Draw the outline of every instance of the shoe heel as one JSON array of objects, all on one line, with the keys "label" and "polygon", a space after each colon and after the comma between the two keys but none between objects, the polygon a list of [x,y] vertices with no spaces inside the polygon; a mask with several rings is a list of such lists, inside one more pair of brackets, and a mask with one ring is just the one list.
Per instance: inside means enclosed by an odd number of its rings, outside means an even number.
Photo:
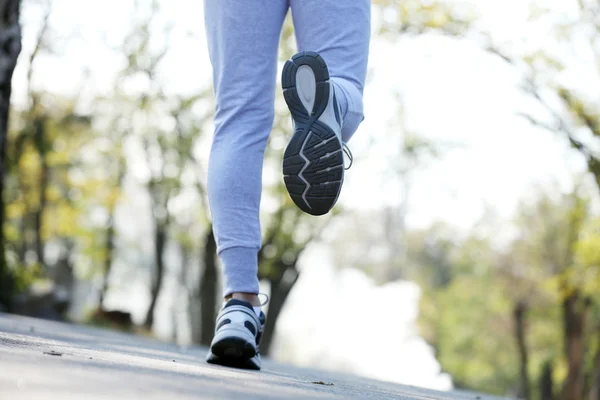
[{"label": "shoe heel", "polygon": [[256,345],[252,343],[255,339],[251,334],[243,329],[236,329],[232,328],[223,328],[215,337],[211,345],[211,350],[217,357],[236,358],[253,358],[256,354]]}]

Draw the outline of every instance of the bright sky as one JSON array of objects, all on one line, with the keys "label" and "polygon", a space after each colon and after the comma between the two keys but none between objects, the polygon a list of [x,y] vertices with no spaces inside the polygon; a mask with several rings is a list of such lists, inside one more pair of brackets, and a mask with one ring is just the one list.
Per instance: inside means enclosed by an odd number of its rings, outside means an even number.
[{"label": "bright sky", "polygon": [[[397,187],[389,169],[389,161],[403,131],[393,126],[400,106],[394,102],[394,93],[402,95],[407,127],[413,132],[451,145],[442,158],[414,172],[408,219],[411,226],[425,226],[438,218],[467,229],[479,217],[487,203],[507,217],[521,198],[531,195],[533,185],[557,180],[563,187],[570,187],[573,173],[584,170],[583,161],[569,150],[564,141],[550,133],[534,129],[515,114],[529,107],[519,94],[517,74],[499,59],[483,52],[471,41],[429,36],[391,44],[374,38],[369,62],[373,78],[365,92],[366,119],[350,144],[357,160],[349,173],[340,201],[353,209],[373,209],[396,202]],[[325,261],[311,262],[309,257],[302,276],[283,314],[279,342],[281,346],[303,346],[305,363],[322,354],[323,346],[336,341],[335,333],[346,326],[342,320],[335,326],[325,327],[335,303],[331,298],[352,297],[358,290],[364,300],[357,311],[364,315],[386,303],[384,298],[395,304],[406,304],[389,324],[391,334],[406,337],[391,364],[345,354],[341,347],[349,340],[369,340],[369,326],[340,342],[338,352],[328,360],[376,377],[442,388],[449,387],[448,377],[439,375],[439,368],[430,351],[413,331],[419,291],[409,284],[377,288],[367,279],[352,271],[336,276]],[[94,79],[84,91],[110,92],[114,74],[121,68],[120,61],[105,45],[117,46],[130,25],[129,2],[118,0],[95,2],[75,0],[54,0],[55,9],[51,19],[55,51],[63,57],[41,57],[35,83],[54,92],[78,93],[83,69],[89,69]],[[210,83],[210,65],[203,37],[202,1],[166,0],[162,2],[164,19],[177,21],[172,38],[172,55],[163,70],[163,77],[173,92],[193,91]],[[526,25],[530,0],[464,0],[477,8],[481,17],[477,24],[503,42],[525,37],[541,44],[546,36]],[[24,8],[24,55],[31,51],[41,15],[39,9]],[[25,85],[26,64],[22,58],[14,77],[14,99],[22,105]],[[137,316],[145,310],[147,290],[142,281],[136,291]],[[398,370],[397,359],[422,360],[404,372]],[[385,309],[373,315],[375,325],[383,327],[376,317],[385,319]],[[320,341],[310,335],[319,320]],[[290,331],[295,325],[308,331],[300,335]],[[553,7],[566,3],[558,0],[546,0]],[[320,269],[315,276],[308,267],[318,265]],[[65,41],[73,32],[80,36],[76,40]],[[316,344],[310,349],[305,341],[314,339]],[[131,211],[142,214],[144,207]],[[166,321],[166,312],[159,320]]]}]

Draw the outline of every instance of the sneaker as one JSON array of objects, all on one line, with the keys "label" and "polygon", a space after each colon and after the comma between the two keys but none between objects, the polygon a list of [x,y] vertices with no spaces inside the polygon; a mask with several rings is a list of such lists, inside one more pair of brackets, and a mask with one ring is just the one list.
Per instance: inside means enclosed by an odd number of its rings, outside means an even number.
[{"label": "sneaker", "polygon": [[323,215],[330,211],[335,204],[339,196],[344,177],[344,160],[343,151],[347,148],[342,141],[341,130],[341,114],[333,85],[330,83],[327,65],[321,56],[314,52],[305,51],[297,54],[285,64],[282,74],[282,84],[284,97],[292,116],[294,133],[284,153],[283,171],[286,187],[294,203],[302,210],[313,215]]},{"label": "sneaker", "polygon": [[206,359],[208,363],[232,367],[257,370],[261,370],[261,361],[259,345],[266,319],[265,314],[261,311],[260,317],[256,315],[251,303],[231,298],[225,305],[217,317],[215,333]]}]

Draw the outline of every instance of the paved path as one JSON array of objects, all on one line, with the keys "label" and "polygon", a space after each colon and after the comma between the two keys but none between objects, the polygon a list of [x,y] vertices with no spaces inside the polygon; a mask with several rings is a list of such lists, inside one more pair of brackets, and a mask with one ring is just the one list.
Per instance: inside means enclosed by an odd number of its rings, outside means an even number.
[{"label": "paved path", "polygon": [[180,347],[141,337],[89,327],[59,323],[0,313],[0,399],[20,400],[113,399],[237,399],[378,399],[434,399],[487,400],[493,397],[463,392],[444,393],[365,379],[352,376],[292,367],[266,360],[262,372],[253,372],[208,365],[204,361],[205,347]]}]

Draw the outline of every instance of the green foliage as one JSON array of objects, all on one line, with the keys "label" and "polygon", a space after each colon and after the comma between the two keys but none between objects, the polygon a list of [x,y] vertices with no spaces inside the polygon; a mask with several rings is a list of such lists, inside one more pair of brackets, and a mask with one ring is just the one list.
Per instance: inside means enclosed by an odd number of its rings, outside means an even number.
[{"label": "green foliage", "polygon": [[[71,238],[79,237],[84,239],[92,233],[92,227],[86,223],[82,215],[82,210],[89,200],[96,199],[100,188],[106,188],[105,180],[102,174],[92,173],[86,174],[86,179],[81,179],[86,163],[93,171],[96,166],[83,160],[93,158],[92,142],[96,136],[91,127],[89,119],[76,114],[73,100],[54,97],[53,102],[44,110],[13,113],[14,125],[17,129],[10,132],[9,141],[9,172],[6,182],[6,217],[7,251],[13,255],[8,258],[14,260],[13,269],[31,268],[35,265],[40,265],[43,272],[48,270],[44,260],[27,258],[27,254],[35,251],[37,241],[61,243]],[[37,225],[36,218],[40,218],[42,225]],[[44,137],[40,143],[39,135]]]},{"label": "green foliage", "polygon": [[419,34],[430,32],[439,32],[451,35],[458,35],[464,33],[476,16],[474,11],[469,5],[450,5],[441,1],[431,1],[425,2],[417,0],[372,0],[376,17],[380,24],[381,34],[394,38],[400,33]]},{"label": "green foliage", "polygon": [[600,218],[596,218],[588,225],[575,245],[574,252],[574,263],[565,278],[569,280],[571,286],[580,287],[585,294],[597,297],[600,292]]},{"label": "green foliage", "polygon": [[[417,266],[422,266],[421,274],[426,278],[420,281],[425,290],[421,305],[420,333],[436,348],[436,355],[443,368],[452,375],[456,386],[499,394],[503,394],[516,383],[518,367],[511,323],[512,302],[503,285],[499,284],[494,266],[495,254],[489,241],[474,236],[461,241],[451,241],[441,225],[430,230],[427,235],[427,245],[411,253],[411,259],[416,260]],[[445,272],[443,282],[436,278],[439,267]]]},{"label": "green foliage", "polygon": [[[581,308],[587,300],[600,305],[598,295],[600,252],[600,217],[591,211],[588,198],[577,191],[562,195],[554,191],[540,192],[535,201],[522,204],[514,219],[518,233],[510,245],[499,247],[475,234],[462,240],[450,241],[439,226],[420,236],[413,235],[411,258],[420,272],[424,294],[421,306],[421,333],[435,347],[438,359],[445,370],[451,374],[457,386],[500,394],[515,395],[520,384],[519,367],[519,355],[515,333],[514,307],[519,303],[526,304],[525,339],[529,358],[528,372],[533,398],[537,398],[540,389],[535,383],[541,375],[544,364],[549,361],[553,366],[555,390],[560,391],[569,371],[564,346],[565,337],[564,300],[576,293],[582,293]],[[589,325],[585,333],[586,356],[584,370],[590,375],[594,369],[593,360],[596,349],[600,322],[598,312],[588,314]],[[443,274],[449,278],[445,285],[440,285],[433,272],[437,268],[449,272]]]},{"label": "green foliage", "polygon": [[517,368],[510,319],[511,305],[502,288],[496,284],[493,275],[482,276],[463,275],[453,280],[449,286],[438,293],[437,298],[440,319],[438,323],[442,328],[438,335],[438,360],[452,375],[457,385],[494,393],[502,393],[513,384],[516,378]]},{"label": "green foliage", "polygon": [[14,279],[17,291],[24,291],[31,287],[35,283],[39,281],[44,279],[44,272],[43,268],[40,263],[33,264],[21,266],[14,268]]}]

